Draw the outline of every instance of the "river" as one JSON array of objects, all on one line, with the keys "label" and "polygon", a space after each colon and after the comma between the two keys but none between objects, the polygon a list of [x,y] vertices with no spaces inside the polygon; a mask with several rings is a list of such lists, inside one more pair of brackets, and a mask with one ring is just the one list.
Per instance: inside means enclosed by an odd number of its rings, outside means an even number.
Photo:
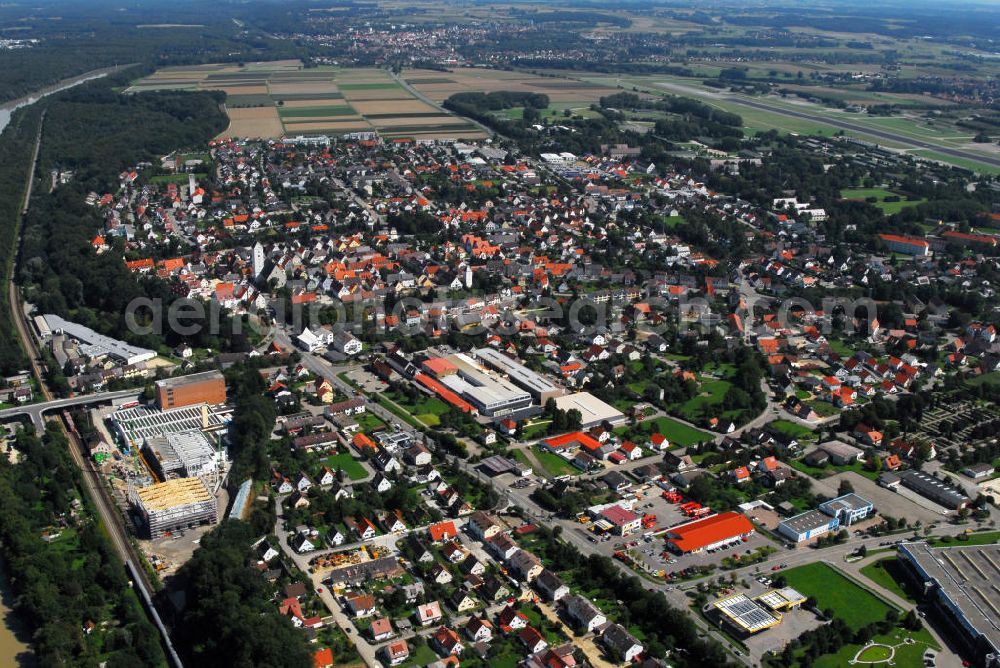
[{"label": "river", "polygon": [[0,562],[0,618],[0,666],[35,666],[30,649],[27,643],[28,638],[27,631],[12,609],[13,601],[13,595],[3,562]]},{"label": "river", "polygon": [[18,99],[9,101],[0,105],[0,132],[2,132],[9,123],[13,112],[22,107],[30,105],[47,96],[76,86],[88,81],[104,77],[111,73],[130,65],[123,65],[93,70],[77,76],[65,79],[53,85],[40,89],[29,95]]}]

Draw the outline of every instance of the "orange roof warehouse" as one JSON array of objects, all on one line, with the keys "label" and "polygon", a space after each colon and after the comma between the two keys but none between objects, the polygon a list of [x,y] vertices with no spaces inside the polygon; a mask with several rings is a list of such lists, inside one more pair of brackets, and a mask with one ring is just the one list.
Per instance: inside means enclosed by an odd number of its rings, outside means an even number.
[{"label": "orange roof warehouse", "polygon": [[670,549],[680,554],[686,554],[714,548],[748,538],[755,531],[751,522],[740,513],[730,511],[713,515],[674,527],[668,531],[666,542]]}]

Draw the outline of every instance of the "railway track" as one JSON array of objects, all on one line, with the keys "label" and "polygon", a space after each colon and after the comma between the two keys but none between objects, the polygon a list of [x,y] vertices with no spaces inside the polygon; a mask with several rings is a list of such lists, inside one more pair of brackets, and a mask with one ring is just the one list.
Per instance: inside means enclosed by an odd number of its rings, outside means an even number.
[{"label": "railway track", "polygon": [[[84,454],[85,450],[83,441],[74,430],[69,430],[63,420],[53,416],[48,418],[46,422],[54,422],[66,437],[69,451],[74,463],[82,472],[82,479],[88,495],[92,499],[113,546],[124,563],[144,606],[158,630],[170,664],[176,668],[182,668],[182,663],[174,648],[168,632],[159,615],[152,600],[155,589],[144,568],[144,557],[131,541],[124,528],[124,519],[93,464]],[[31,333],[12,272],[7,288],[11,314],[23,347],[29,357],[33,374],[46,401],[51,401],[55,398],[46,381],[40,352]],[[45,114],[44,109],[40,118],[32,161],[28,175],[17,235],[17,252],[13,263],[16,267],[20,256],[20,243],[24,222],[24,216],[28,210],[41,143]]]}]

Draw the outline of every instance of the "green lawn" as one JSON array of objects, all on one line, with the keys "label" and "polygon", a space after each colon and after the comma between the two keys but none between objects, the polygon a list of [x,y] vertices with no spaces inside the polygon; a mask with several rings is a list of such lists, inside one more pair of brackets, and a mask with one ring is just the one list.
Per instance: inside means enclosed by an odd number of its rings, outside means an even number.
[{"label": "green lawn", "polygon": [[528,441],[543,437],[547,432],[549,424],[551,424],[551,420],[541,420],[524,426],[522,428],[522,440]]},{"label": "green lawn", "polygon": [[385,423],[372,413],[366,411],[366,412],[356,417],[357,422],[363,431],[369,432],[379,430],[385,428]]},{"label": "green lawn", "polygon": [[853,629],[858,629],[873,622],[882,620],[890,608],[888,604],[824,562],[816,562],[787,570],[782,573],[787,584],[806,596],[814,596],[820,610],[831,608],[836,616],[840,618]]},{"label": "green lawn", "polygon": [[[941,650],[926,628],[916,633],[898,628],[887,635],[873,637],[874,643],[894,646],[893,664],[884,663],[878,664],[860,662],[854,665],[896,666],[901,667],[919,666],[923,665],[923,654],[928,649]],[[820,656],[811,664],[811,668],[841,668],[850,664],[861,649],[861,645],[847,645],[836,653]],[[879,660],[881,653],[877,647],[867,648],[861,658],[868,662]],[[912,639],[912,643],[906,644],[906,639]]]},{"label": "green lawn", "polygon": [[807,427],[801,425],[787,420],[779,420],[771,421],[768,426],[782,434],[789,436],[798,440],[815,440],[816,436],[815,432]]},{"label": "green lawn", "polygon": [[730,382],[723,380],[707,380],[701,383],[698,395],[679,405],[672,407],[681,417],[692,422],[703,416],[706,406],[711,407],[719,405],[723,402],[726,394],[732,386]]},{"label": "green lawn", "polygon": [[368,473],[361,463],[353,458],[350,453],[340,453],[326,457],[323,461],[324,464],[335,471],[339,468],[352,480],[362,480],[368,477]]},{"label": "green lawn", "polygon": [[403,665],[408,668],[411,667],[420,667],[425,666],[438,660],[439,658],[436,653],[425,644],[415,649],[411,641],[410,646],[411,649],[410,660]]},{"label": "green lawn", "polygon": [[813,410],[821,417],[827,417],[841,413],[840,409],[826,401],[814,400],[805,402]]},{"label": "green lawn", "polygon": [[985,384],[992,385],[996,385],[1000,384],[1000,371],[992,371],[980,375],[974,378],[967,380],[966,384],[973,387]]},{"label": "green lawn", "polygon": [[[863,200],[874,196],[878,201],[874,205],[881,209],[886,215],[891,215],[899,212],[904,208],[917,205],[927,200],[923,199],[908,201],[905,196],[880,188],[853,188],[841,190],[841,198]],[[888,202],[884,201],[887,196],[900,196],[900,201]]]},{"label": "green lawn", "polygon": [[916,603],[916,598],[906,591],[906,581],[899,558],[893,556],[882,559],[863,567],[860,572],[866,577],[885,589],[904,599]]},{"label": "green lawn", "polygon": [[686,219],[680,215],[674,216],[667,216],[663,218],[664,224],[669,228],[673,228],[679,225],[686,223]]},{"label": "green lawn", "polygon": [[442,400],[436,397],[424,396],[415,401],[410,400],[405,396],[392,394],[386,396],[401,407],[418,421],[428,426],[437,426],[440,422],[439,416],[449,411],[450,407]]},{"label": "green lawn", "polygon": [[846,345],[842,340],[834,338],[827,339],[831,349],[831,350],[843,358],[849,358],[854,355],[855,351]]},{"label": "green lawn", "polygon": [[817,467],[809,466],[800,460],[796,460],[789,463],[793,468],[815,478],[820,479],[846,471],[853,471],[869,479],[874,480],[878,478],[879,472],[865,468],[864,462],[857,462],[848,466],[837,466],[829,465],[825,467]]},{"label": "green lawn", "polygon": [[[150,183],[155,184],[175,183],[178,184],[187,184],[189,179],[189,173],[178,173],[176,174],[163,174],[154,176],[149,179]],[[208,174],[202,173],[196,173],[195,176],[196,180],[200,181],[206,178]]]},{"label": "green lawn", "polygon": [[[544,109],[539,109],[539,118],[542,119],[548,118],[557,121],[562,118],[566,118],[565,113],[566,109],[570,111],[570,118],[577,116],[584,118],[596,118],[600,116],[598,112],[591,110],[587,104],[576,102],[556,102]],[[494,115],[510,120],[521,120],[524,116],[524,107],[514,107],[495,112]]]},{"label": "green lawn", "polygon": [[668,417],[659,417],[654,422],[656,431],[666,437],[672,445],[687,447],[691,446],[703,441],[711,441],[715,437],[711,434],[694,428]]},{"label": "green lawn", "polygon": [[379,403],[409,425],[419,429],[425,426],[419,422],[403,408],[386,397],[380,394],[378,398]]},{"label": "green lawn", "polygon": [[540,464],[543,466],[550,477],[555,477],[563,475],[576,475],[580,473],[578,469],[566,460],[556,454],[542,450],[539,446],[535,446],[533,451]]}]

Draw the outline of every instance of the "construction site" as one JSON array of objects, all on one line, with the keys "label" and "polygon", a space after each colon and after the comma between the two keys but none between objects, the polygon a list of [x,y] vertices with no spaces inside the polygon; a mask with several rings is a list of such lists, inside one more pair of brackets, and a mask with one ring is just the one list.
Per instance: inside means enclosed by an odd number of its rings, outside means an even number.
[{"label": "construction site", "polygon": [[166,533],[198,526],[202,524],[215,524],[218,519],[218,505],[215,497],[200,477],[173,479],[143,487],[130,483],[128,493],[129,502],[138,518],[137,524],[144,529],[147,536],[154,539],[162,536]]},{"label": "construction site", "polygon": [[96,408],[92,410],[92,421],[105,442],[117,445],[111,455],[100,462],[99,470],[107,479],[114,500],[132,520],[140,546],[151,566],[162,577],[169,576],[193,555],[202,535],[211,530],[227,507],[229,497],[224,487],[229,462],[226,454],[225,435],[231,410],[225,406],[201,403],[167,410],[145,405]]}]

